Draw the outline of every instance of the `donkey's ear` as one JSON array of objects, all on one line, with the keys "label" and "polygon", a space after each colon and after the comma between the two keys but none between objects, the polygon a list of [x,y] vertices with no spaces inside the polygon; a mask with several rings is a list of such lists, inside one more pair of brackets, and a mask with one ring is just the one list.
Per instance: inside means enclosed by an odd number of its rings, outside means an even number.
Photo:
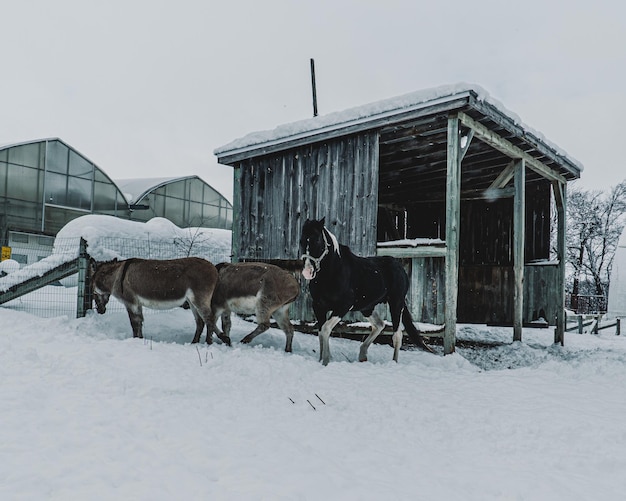
[{"label": "donkey's ear", "polygon": [[92,275],[94,274],[97,268],[97,261],[92,257],[91,256],[89,260],[89,264],[88,271],[89,269],[89,274]]},{"label": "donkey's ear", "polygon": [[322,227],[325,226],[325,217],[323,217],[319,222]]}]

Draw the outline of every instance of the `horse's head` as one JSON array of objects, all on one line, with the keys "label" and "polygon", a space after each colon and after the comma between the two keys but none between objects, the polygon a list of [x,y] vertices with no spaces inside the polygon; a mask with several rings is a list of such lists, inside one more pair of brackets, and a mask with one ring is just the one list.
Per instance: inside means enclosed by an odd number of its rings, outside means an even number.
[{"label": "horse's head", "polygon": [[306,280],[313,280],[321,268],[321,262],[328,254],[332,245],[337,253],[339,253],[339,249],[337,241],[333,234],[324,227],[325,217],[320,220],[306,220],[302,229],[300,241],[303,263],[302,274]]},{"label": "horse's head", "polygon": [[[113,271],[111,267],[106,265],[110,263],[98,263],[92,258],[90,261],[89,269],[90,281],[92,289],[93,298],[96,304],[96,309],[99,314],[104,314],[111,295],[111,288],[107,285],[109,281],[108,279]],[[118,262],[116,260],[112,262]]]}]

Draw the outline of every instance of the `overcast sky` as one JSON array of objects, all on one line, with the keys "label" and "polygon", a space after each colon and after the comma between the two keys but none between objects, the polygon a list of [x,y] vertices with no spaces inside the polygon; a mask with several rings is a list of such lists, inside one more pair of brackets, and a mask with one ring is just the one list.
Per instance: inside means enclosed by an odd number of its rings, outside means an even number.
[{"label": "overcast sky", "polygon": [[115,178],[199,175],[232,201],[232,168],[218,165],[212,150],[244,135],[312,116],[309,59],[315,58],[319,113],[324,114],[427,88],[462,82],[478,84],[526,123],[586,167],[579,185],[594,189],[607,189],[626,179],[621,132],[626,111],[626,1],[530,0],[515,2],[497,0],[449,1],[349,0],[281,1],[145,0],[23,0],[3,3],[0,33],[0,144],[59,136]]}]

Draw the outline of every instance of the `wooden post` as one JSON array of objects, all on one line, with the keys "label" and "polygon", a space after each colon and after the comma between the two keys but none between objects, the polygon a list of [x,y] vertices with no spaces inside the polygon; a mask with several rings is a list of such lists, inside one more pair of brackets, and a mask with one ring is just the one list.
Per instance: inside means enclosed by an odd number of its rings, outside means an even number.
[{"label": "wooden post", "polygon": [[582,314],[579,314],[577,315],[578,319],[578,332],[579,334],[583,334],[584,323],[583,320]]},{"label": "wooden post", "polygon": [[513,337],[514,341],[522,341],[523,313],[524,279],[524,256],[525,234],[525,161],[522,159],[515,164],[514,183],[514,187],[515,191],[513,209],[513,243],[514,265],[514,306],[513,315],[514,335]]},{"label": "wooden post", "polygon": [[622,319],[618,318],[616,320],[616,335],[620,335],[621,333],[621,320]]},{"label": "wooden post", "polygon": [[555,330],[554,342],[564,345],[565,321],[565,272],[566,250],[566,192],[567,188],[566,183],[553,182],[552,185],[556,206],[558,219],[557,230],[557,250],[559,262],[559,269],[556,287],[557,307],[557,320]]},{"label": "wooden post", "polygon": [[445,318],[444,341],[444,354],[452,354],[455,350],[456,322],[457,312],[458,282],[459,237],[460,229],[460,199],[461,171],[459,129],[459,120],[457,116],[451,116],[448,120],[447,147],[447,174],[446,197],[446,233],[445,237],[446,245],[445,276]]},{"label": "wooden post", "polygon": [[317,100],[316,84],[315,75],[315,65],[314,60],[312,57],[310,60],[311,79],[312,87],[313,112],[313,116],[315,117],[318,115]]},{"label": "wooden post", "polygon": [[80,241],[78,264],[77,310],[76,317],[79,318],[86,316],[86,311],[92,307],[92,300],[90,279],[88,271],[89,261],[89,256],[87,252],[87,243],[82,237]]},{"label": "wooden post", "polygon": [[233,173],[233,220],[231,234],[231,253],[232,251],[231,261],[237,263],[241,257],[241,249],[240,251],[242,234],[241,220],[242,208],[242,189],[241,185],[242,169],[242,162],[234,166]]}]

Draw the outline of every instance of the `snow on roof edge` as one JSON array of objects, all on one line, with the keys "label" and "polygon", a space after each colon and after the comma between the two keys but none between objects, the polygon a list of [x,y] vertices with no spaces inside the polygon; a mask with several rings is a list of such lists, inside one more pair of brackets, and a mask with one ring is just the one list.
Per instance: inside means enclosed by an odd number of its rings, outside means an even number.
[{"label": "snow on roof edge", "polygon": [[253,132],[246,135],[214,150],[214,154],[218,156],[223,153],[250,148],[270,142],[280,142],[284,140],[308,135],[313,131],[340,128],[356,123],[368,121],[377,118],[419,108],[439,100],[443,102],[473,92],[482,100],[487,99],[489,94],[481,87],[473,84],[459,83],[414,92],[323,115],[286,124],[278,125],[275,129]]},{"label": "snow on roof edge", "polygon": [[315,133],[327,132],[389,116],[456,99],[474,93],[477,100],[489,104],[539,141],[543,143],[578,169],[581,174],[584,169],[583,165],[554,143],[550,141],[540,132],[526,125],[519,116],[508,109],[498,100],[494,98],[480,85],[461,82],[456,84],[452,84],[421,90],[332,113],[285,124],[279,125],[273,129],[253,132],[215,149],[214,154],[218,157],[251,151],[261,146],[269,146],[309,136]]}]

